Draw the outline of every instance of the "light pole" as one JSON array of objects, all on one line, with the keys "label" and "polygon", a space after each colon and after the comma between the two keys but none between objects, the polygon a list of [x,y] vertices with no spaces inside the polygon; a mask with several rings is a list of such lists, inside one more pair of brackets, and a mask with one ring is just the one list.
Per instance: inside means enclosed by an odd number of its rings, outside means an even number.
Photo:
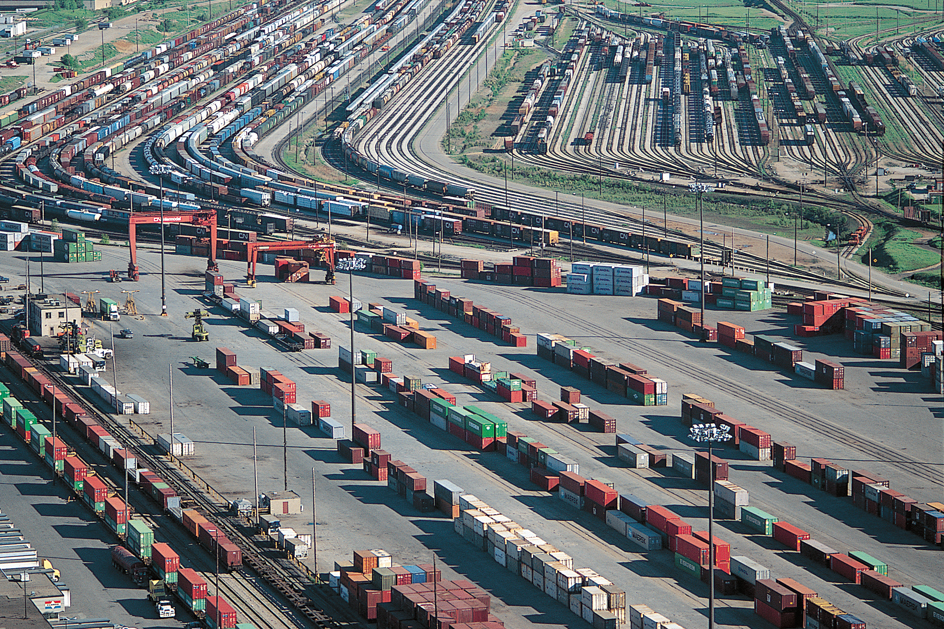
[{"label": "light pole", "polygon": [[694,441],[701,443],[707,443],[709,474],[709,526],[708,530],[709,558],[709,604],[708,625],[709,629],[714,629],[714,583],[715,549],[713,541],[713,515],[714,470],[712,462],[712,443],[717,442],[722,442],[730,440],[729,427],[725,425],[707,424],[696,424],[691,427],[689,435]]},{"label": "light pole", "polygon": [[706,341],[705,322],[705,276],[704,253],[704,234],[703,211],[703,194],[711,189],[706,184],[698,183],[692,183],[689,187],[692,192],[696,194],[696,204],[699,210],[699,224],[700,228],[699,232],[700,286],[701,337],[701,341]]},{"label": "light pole", "polygon": [[161,316],[167,316],[165,274],[165,247],[164,222],[163,177],[172,172],[171,166],[164,164],[154,164],[149,169],[152,175],[158,176],[160,181],[160,197],[159,201],[160,209],[160,230],[161,252]]},{"label": "light pole", "polygon": [[356,375],[354,355],[354,326],[355,322],[354,313],[353,284],[353,272],[356,270],[363,270],[366,266],[366,260],[362,258],[344,258],[336,261],[336,269],[343,271],[347,271],[349,275],[350,325],[351,379],[351,414],[352,432],[353,426],[356,422]]}]

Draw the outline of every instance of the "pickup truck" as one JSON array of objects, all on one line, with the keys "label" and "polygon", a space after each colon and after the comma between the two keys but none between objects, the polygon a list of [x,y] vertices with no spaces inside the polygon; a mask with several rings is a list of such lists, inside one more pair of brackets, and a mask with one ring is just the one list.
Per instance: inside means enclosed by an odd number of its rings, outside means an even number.
[{"label": "pickup truck", "polygon": [[166,599],[163,599],[158,601],[155,605],[159,618],[175,618],[175,610],[170,601]]}]

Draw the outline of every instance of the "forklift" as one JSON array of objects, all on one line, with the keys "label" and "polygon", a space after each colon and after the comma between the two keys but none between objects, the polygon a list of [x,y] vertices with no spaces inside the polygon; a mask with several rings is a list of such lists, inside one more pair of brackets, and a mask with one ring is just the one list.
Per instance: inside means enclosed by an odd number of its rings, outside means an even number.
[{"label": "forklift", "polygon": [[209,341],[209,334],[203,322],[203,318],[209,316],[208,312],[202,309],[198,309],[191,312],[186,313],[185,318],[190,319],[194,319],[192,330],[192,340],[199,342]]}]

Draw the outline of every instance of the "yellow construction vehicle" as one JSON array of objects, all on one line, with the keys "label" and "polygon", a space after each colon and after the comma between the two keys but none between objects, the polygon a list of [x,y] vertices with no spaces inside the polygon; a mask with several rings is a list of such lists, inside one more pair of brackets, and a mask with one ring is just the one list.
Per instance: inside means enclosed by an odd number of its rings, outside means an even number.
[{"label": "yellow construction vehicle", "polygon": [[94,299],[94,295],[101,291],[96,290],[94,291],[81,291],[83,295],[88,295],[88,296],[84,309],[86,313],[96,314],[98,310],[97,305]]},{"label": "yellow construction vehicle", "polygon": [[127,294],[126,302],[125,306],[126,310],[126,314],[131,315],[137,315],[136,303],[134,297],[134,293],[140,292],[140,290],[122,290],[122,294],[123,293]]},{"label": "yellow construction vehicle", "polygon": [[186,313],[185,318],[190,319],[194,319],[192,330],[192,339],[199,342],[209,340],[209,335],[203,322],[203,318],[209,316],[209,313],[204,310],[198,309],[191,312]]}]

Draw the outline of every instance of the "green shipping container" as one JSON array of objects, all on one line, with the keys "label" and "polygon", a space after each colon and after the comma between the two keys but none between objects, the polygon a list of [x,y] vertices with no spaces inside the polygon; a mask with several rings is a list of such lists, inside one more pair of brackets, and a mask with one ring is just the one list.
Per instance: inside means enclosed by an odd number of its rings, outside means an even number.
[{"label": "green shipping container", "polygon": [[857,561],[866,565],[876,572],[884,576],[888,576],[888,568],[886,564],[863,552],[859,551],[850,551],[849,556]]},{"label": "green shipping container", "polygon": [[206,611],[206,599],[204,598],[202,599],[197,599],[193,601],[193,611]]},{"label": "green shipping container", "polygon": [[[911,588],[916,592],[926,597],[927,598],[940,603],[944,603],[944,593],[937,590],[926,585],[916,585]],[[852,556],[851,552],[849,556]]]},{"label": "green shipping container", "polygon": [[753,290],[751,291],[765,289],[765,284],[764,280],[742,279],[740,282],[742,289]]},{"label": "green shipping container", "polygon": [[528,452],[528,445],[537,441],[536,439],[529,437],[518,438],[518,451],[526,453]]},{"label": "green shipping container", "polygon": [[494,438],[494,425],[490,420],[471,414],[465,418],[464,429],[482,438]]},{"label": "green shipping container", "polygon": [[719,308],[730,309],[734,309],[734,300],[727,298],[716,298],[716,304]]},{"label": "green shipping container", "polygon": [[541,465],[546,465],[547,461],[549,455],[554,455],[559,453],[555,449],[548,447],[538,450],[538,460]]},{"label": "green shipping container", "polygon": [[779,522],[779,519],[755,507],[742,507],[741,512],[741,521],[752,529],[766,536],[771,536],[773,524]]},{"label": "green shipping container", "polygon": [[30,444],[33,450],[43,456],[45,453],[45,440],[47,436],[51,436],[50,431],[41,424],[35,423],[31,428]]},{"label": "green shipping container", "polygon": [[3,415],[5,423],[12,426],[15,425],[15,416],[16,410],[22,408],[22,404],[16,399],[12,397],[7,397],[2,400]]},{"label": "green shipping container", "polygon": [[75,492],[79,493],[83,492],[84,486],[84,480],[76,480],[78,481],[70,482],[71,486]]},{"label": "green shipping container", "polygon": [[495,438],[503,438],[507,436],[507,423],[496,416],[475,406],[466,406],[465,408],[469,411],[492,422],[495,426]]},{"label": "green shipping container", "polygon": [[377,356],[376,352],[361,350],[362,364],[369,366],[373,366],[373,364]]},{"label": "green shipping container", "polygon": [[944,603],[936,602],[932,602],[928,604],[927,613],[927,617],[933,625],[937,626],[944,627]]},{"label": "green shipping container", "polygon": [[444,418],[448,418],[450,408],[452,408],[453,404],[440,398],[435,398],[430,401],[430,409],[431,413]]},{"label": "green shipping container", "polygon": [[39,420],[28,410],[21,408],[16,410],[16,423],[15,427],[24,426],[24,430],[30,430],[32,426]]},{"label": "green shipping container", "polygon": [[[125,523],[117,524],[106,514],[104,518],[110,530],[117,532],[119,534],[125,534],[127,530],[127,527]],[[167,582],[166,578],[164,582]]]},{"label": "green shipping container", "polygon": [[520,391],[522,386],[521,380],[515,379],[503,378],[498,380],[498,382],[511,391]]},{"label": "green shipping container", "polygon": [[656,394],[646,394],[641,397],[643,397],[643,401],[642,406],[656,406]]},{"label": "green shipping container", "polygon": [[701,579],[701,573],[702,569],[700,565],[678,553],[676,553],[674,562],[676,567],[677,568],[686,574],[697,579]]},{"label": "green shipping container", "polygon": [[396,575],[391,568],[374,568],[372,575],[372,585],[377,589],[384,591],[391,590],[396,584]]},{"label": "green shipping container", "polygon": [[452,407],[449,409],[448,422],[465,427],[467,417],[473,414],[461,407]]},{"label": "green shipping container", "polygon": [[149,547],[153,544],[154,540],[153,532],[146,523],[141,520],[130,520],[129,535],[129,541],[135,544],[138,548]]},{"label": "green shipping container", "polygon": [[0,400],[10,397],[10,392],[7,386],[1,383],[0,384]]},{"label": "green shipping container", "polygon": [[[47,466],[52,467],[58,472],[62,472],[64,468],[64,461],[60,460],[54,462],[52,457],[52,453],[46,453],[44,456]],[[52,464],[55,463],[55,465]]]}]

